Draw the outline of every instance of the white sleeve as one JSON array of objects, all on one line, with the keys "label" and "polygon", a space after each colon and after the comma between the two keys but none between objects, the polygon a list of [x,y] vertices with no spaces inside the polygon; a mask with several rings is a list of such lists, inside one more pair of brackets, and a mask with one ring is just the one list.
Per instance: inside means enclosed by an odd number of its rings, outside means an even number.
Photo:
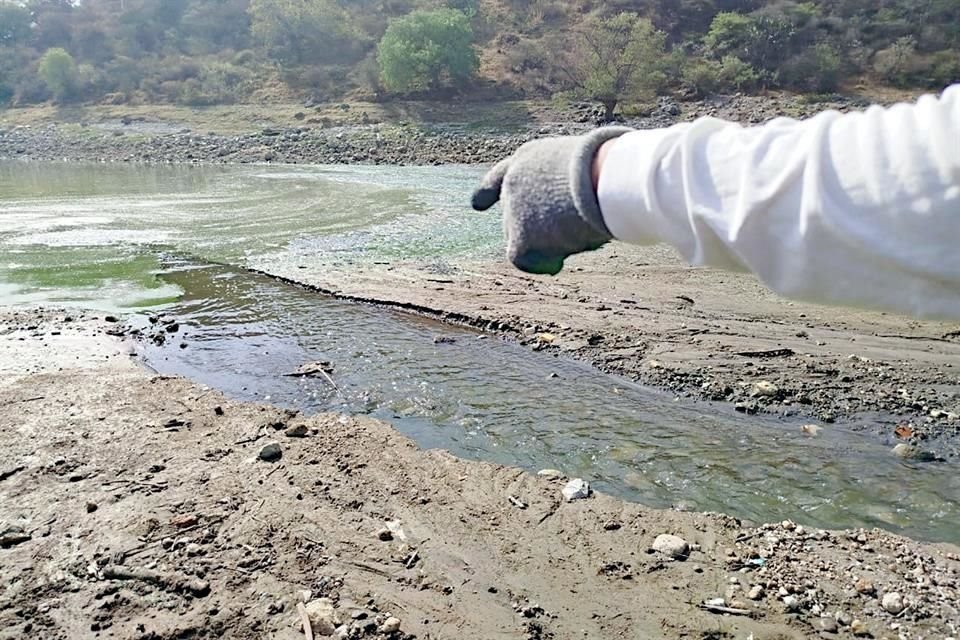
[{"label": "white sleeve", "polygon": [[925,96],[913,103],[846,114],[830,110],[803,121],[782,118],[750,128],[708,117],[664,129],[630,132],[613,141],[602,168],[597,195],[605,222],[615,239],[634,244],[670,243],[692,264],[751,271],[773,290],[789,298],[906,313],[918,317],[960,319],[960,84],[937,96]]}]

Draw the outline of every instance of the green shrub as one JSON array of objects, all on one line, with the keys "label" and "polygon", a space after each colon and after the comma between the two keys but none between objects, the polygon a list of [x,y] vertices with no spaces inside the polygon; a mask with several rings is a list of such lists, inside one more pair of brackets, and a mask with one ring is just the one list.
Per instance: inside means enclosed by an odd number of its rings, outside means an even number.
[{"label": "green shrub", "polygon": [[780,72],[780,78],[784,85],[804,91],[823,93],[834,91],[838,87],[841,75],[841,58],[833,47],[825,43],[820,43],[808,49],[786,63]]},{"label": "green shrub", "polygon": [[430,11],[420,10],[391,22],[379,44],[377,57],[384,86],[392,92],[404,93],[437,89],[448,85],[461,86],[471,79],[476,71],[479,61],[473,47],[473,30],[466,15],[453,9],[444,8]]},{"label": "green shrub", "polygon": [[912,37],[903,37],[898,39],[889,47],[878,51],[873,57],[873,69],[881,79],[894,85],[903,86],[907,84],[915,67],[916,57],[916,43]]},{"label": "green shrub", "polygon": [[77,66],[72,56],[65,50],[61,48],[51,48],[44,54],[39,63],[38,70],[39,77],[43,80],[55,99],[62,102],[72,97],[77,88],[78,80]]}]

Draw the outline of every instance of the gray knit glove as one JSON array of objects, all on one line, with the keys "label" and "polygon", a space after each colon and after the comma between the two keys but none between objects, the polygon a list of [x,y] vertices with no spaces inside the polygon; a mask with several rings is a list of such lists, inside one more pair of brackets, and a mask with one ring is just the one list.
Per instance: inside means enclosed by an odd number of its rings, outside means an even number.
[{"label": "gray knit glove", "polygon": [[472,208],[482,212],[502,198],[504,232],[506,236],[508,258],[520,270],[531,273],[556,275],[562,268],[565,258],[573,254],[598,249],[612,239],[602,217],[592,182],[592,163],[600,144],[632,130],[624,127],[602,127],[586,135],[538,139],[522,145],[512,156],[501,161],[490,170],[472,197]]}]

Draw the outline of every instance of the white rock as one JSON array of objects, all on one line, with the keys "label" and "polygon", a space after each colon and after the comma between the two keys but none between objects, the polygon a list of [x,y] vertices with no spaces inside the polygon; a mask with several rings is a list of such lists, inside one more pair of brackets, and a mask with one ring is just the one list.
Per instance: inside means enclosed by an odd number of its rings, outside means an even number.
[{"label": "white rock", "polygon": [[790,612],[797,612],[800,608],[800,604],[799,599],[792,595],[789,595],[783,598],[783,602],[787,611]]},{"label": "white rock", "polygon": [[752,600],[758,600],[763,597],[764,590],[763,586],[758,584],[753,586],[748,593],[748,598]]},{"label": "white rock", "polygon": [[768,381],[758,381],[753,386],[751,394],[752,396],[771,397],[776,396],[779,392],[779,388],[774,384]]},{"label": "white rock", "polygon": [[905,443],[899,443],[893,447],[892,452],[897,456],[903,458],[907,458],[912,457],[914,450],[911,446]]},{"label": "white rock", "polygon": [[896,592],[891,592],[886,594],[882,597],[881,604],[884,610],[891,614],[896,615],[902,612],[905,608],[905,604],[902,595]]},{"label": "white rock", "polygon": [[328,598],[319,598],[310,602],[305,605],[306,611],[314,634],[326,636],[332,635],[341,622],[335,611],[333,602]]},{"label": "white rock", "polygon": [[661,534],[653,542],[652,548],[659,553],[672,559],[685,559],[689,554],[689,545],[684,539],[674,535],[668,534]]},{"label": "white rock", "polygon": [[588,482],[580,478],[576,478],[569,481],[562,490],[562,494],[567,501],[571,501],[579,499],[583,499],[589,497],[590,493],[590,488]]},{"label": "white rock", "polygon": [[388,634],[396,632],[400,630],[401,622],[398,618],[390,616],[392,617],[388,617],[381,627],[380,632],[384,634]]},{"label": "white rock", "polygon": [[563,477],[563,473],[559,470],[555,469],[548,469],[550,468],[538,471],[537,475],[544,478],[551,479],[558,479]]}]

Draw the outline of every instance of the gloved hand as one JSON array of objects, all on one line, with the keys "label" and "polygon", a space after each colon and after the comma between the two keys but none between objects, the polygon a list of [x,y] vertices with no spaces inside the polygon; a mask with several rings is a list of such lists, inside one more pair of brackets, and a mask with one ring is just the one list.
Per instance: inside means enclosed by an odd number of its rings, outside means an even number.
[{"label": "gloved hand", "polygon": [[539,139],[524,144],[510,157],[501,161],[489,171],[472,197],[472,207],[479,211],[486,210],[499,200],[503,200],[503,224],[506,237],[508,258],[520,270],[531,273],[556,275],[562,268],[565,258],[573,254],[598,249],[612,239],[602,217],[592,181],[592,162],[601,144],[631,130],[625,127],[602,127],[582,136],[570,136]]}]

